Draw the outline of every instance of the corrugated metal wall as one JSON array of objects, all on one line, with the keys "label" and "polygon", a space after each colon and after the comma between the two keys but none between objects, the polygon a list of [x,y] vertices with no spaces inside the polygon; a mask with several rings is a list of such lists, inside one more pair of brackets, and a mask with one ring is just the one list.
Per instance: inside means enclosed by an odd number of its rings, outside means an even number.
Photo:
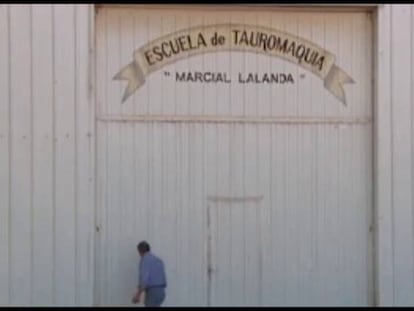
[{"label": "corrugated metal wall", "polygon": [[414,306],[414,203],[413,199],[414,189],[414,92],[414,5],[385,5],[380,7],[379,14],[379,28],[377,34],[379,49],[377,56],[379,73],[377,105],[377,163],[376,172],[377,178],[376,215],[378,223],[377,234],[378,286],[378,303],[384,305]]},{"label": "corrugated metal wall", "polygon": [[[372,171],[372,21],[368,12],[314,12],[223,8],[212,11],[194,8],[185,10],[117,8],[99,9],[96,24],[98,140],[97,187],[99,246],[96,261],[99,280],[96,285],[98,305],[129,305],[130,292],[137,282],[135,243],[140,239],[148,239],[156,253],[165,260],[170,285],[165,306],[208,305],[373,305],[372,216],[373,212]],[[133,51],[149,41],[175,31],[201,25],[225,24],[230,22],[270,27],[308,39],[335,54],[337,63],[358,82],[345,86],[349,105],[344,106],[324,88],[322,81],[295,65],[275,57],[245,52],[225,52],[206,54],[184,59],[161,69],[148,77],[145,85],[121,105],[121,97],[126,83],[112,80],[117,71],[131,61]],[[297,81],[293,84],[237,84],[238,72],[244,73],[290,72]],[[175,72],[226,72],[233,83],[187,83],[174,81]]]},{"label": "corrugated metal wall", "polygon": [[[90,6],[55,5],[18,6],[0,5],[0,305],[74,305],[93,304],[93,191],[94,177],[93,170],[94,110],[87,90],[89,78],[89,48]],[[414,8],[409,5],[386,5],[380,7],[381,26],[377,38],[382,47],[378,54],[378,68],[381,75],[377,101],[382,107],[378,115],[378,166],[376,172],[378,181],[376,199],[379,238],[377,246],[378,272],[377,276],[378,288],[377,299],[381,305],[414,305],[414,238],[413,227],[414,155],[413,102]]]},{"label": "corrugated metal wall", "polygon": [[93,273],[94,147],[94,109],[90,89],[90,39],[91,16],[90,5],[0,5],[0,305],[92,305]]}]

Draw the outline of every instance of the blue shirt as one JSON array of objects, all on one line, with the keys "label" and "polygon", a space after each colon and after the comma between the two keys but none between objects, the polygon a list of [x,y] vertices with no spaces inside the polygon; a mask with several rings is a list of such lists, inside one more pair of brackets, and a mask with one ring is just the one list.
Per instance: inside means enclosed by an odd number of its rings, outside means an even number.
[{"label": "blue shirt", "polygon": [[162,260],[150,252],[146,252],[142,257],[139,264],[139,288],[143,289],[147,289],[153,287],[166,287],[166,277],[165,273],[164,264]]}]

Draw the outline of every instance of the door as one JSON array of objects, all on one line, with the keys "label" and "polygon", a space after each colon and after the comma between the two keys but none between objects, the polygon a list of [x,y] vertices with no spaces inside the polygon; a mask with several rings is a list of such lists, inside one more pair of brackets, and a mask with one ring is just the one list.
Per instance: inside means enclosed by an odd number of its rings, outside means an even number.
[{"label": "door", "polygon": [[[370,13],[361,11],[316,10],[242,7],[214,7],[104,6],[98,10],[96,25],[97,119],[97,183],[96,304],[129,306],[138,278],[136,244],[141,240],[147,240],[155,253],[165,261],[168,282],[166,306],[248,305],[269,306],[369,306],[373,304],[372,203],[372,30]],[[214,42],[223,47],[208,47]]]},{"label": "door", "polygon": [[[260,204],[262,197],[219,197],[208,197],[207,223],[208,231],[207,251],[208,287],[207,306],[261,306],[263,300],[262,296],[263,292],[262,286],[263,282],[263,250],[261,234],[261,227]],[[227,222],[230,217],[234,222]]]}]

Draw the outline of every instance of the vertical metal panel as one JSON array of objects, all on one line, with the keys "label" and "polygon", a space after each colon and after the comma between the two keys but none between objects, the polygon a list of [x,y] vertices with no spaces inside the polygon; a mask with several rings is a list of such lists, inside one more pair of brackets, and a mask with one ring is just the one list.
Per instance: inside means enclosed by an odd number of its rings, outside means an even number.
[{"label": "vertical metal panel", "polygon": [[1,227],[0,248],[0,305],[91,305],[93,285],[93,247],[94,177],[94,140],[92,131],[94,126],[94,103],[89,88],[91,80],[90,69],[91,60],[90,55],[91,39],[90,32],[92,6],[71,6],[67,7],[46,5],[1,5],[0,10],[0,57],[1,122],[0,129],[0,198]]},{"label": "vertical metal panel", "polygon": [[412,200],[413,186],[413,122],[412,97],[413,81],[413,64],[412,60],[413,38],[413,12],[411,6],[397,5],[386,5],[378,9],[378,22],[377,39],[379,49],[377,55],[377,96],[376,159],[376,172],[377,188],[376,195],[377,217],[377,242],[376,246],[377,262],[377,301],[380,306],[411,306],[414,302],[412,293],[414,287],[413,278],[414,261],[413,208]]},{"label": "vertical metal panel", "polygon": [[[106,284],[103,282],[104,276],[103,272],[98,274],[98,271],[102,271],[101,265],[105,263],[103,254],[105,249],[100,245],[102,241],[99,237],[100,233],[100,229],[103,225],[105,217],[107,200],[107,185],[108,181],[106,164],[108,161],[106,160],[107,154],[107,142],[106,135],[98,135],[101,131],[101,125],[99,122],[96,126],[97,132],[97,154],[96,163],[97,167],[106,167],[96,171],[96,188],[103,189],[97,194],[96,201],[96,205],[99,206],[100,211],[94,215],[96,220],[95,247],[95,256],[98,258],[102,258],[102,260],[97,260],[95,264],[94,277],[94,301],[101,301],[100,294],[103,293],[103,288]],[[107,16],[105,11],[105,16],[96,21],[96,29],[99,29],[95,36],[97,41],[102,42],[106,46],[107,35],[106,34],[106,20]],[[106,68],[106,49],[95,49],[96,67],[101,68]],[[104,80],[98,75],[96,75],[95,87],[97,93],[101,92],[105,92]],[[104,106],[106,108],[108,98],[105,96],[96,104],[96,111],[99,115]]]},{"label": "vertical metal panel", "polygon": [[393,161],[393,185],[394,227],[395,301],[397,305],[413,305],[414,277],[414,250],[413,245],[414,233],[412,193],[413,189],[412,162],[413,157],[410,133],[412,132],[412,89],[413,85],[411,73],[413,52],[411,48],[411,32],[406,30],[411,29],[411,5],[397,5],[392,7],[391,14],[391,44],[393,51],[391,61],[392,66],[391,71],[392,78],[391,89],[393,102],[392,119],[394,125],[392,135]]},{"label": "vertical metal panel", "polygon": [[[407,240],[410,242],[410,246],[412,250],[411,256],[414,256],[414,193],[414,110],[413,106],[414,96],[414,55],[413,57],[414,49],[414,8],[410,6],[410,15],[411,43],[410,48],[411,52],[410,54],[411,66],[410,83],[411,87],[409,87],[410,91],[410,97],[409,103],[411,115],[410,124],[411,129],[410,133],[411,137],[411,148],[410,152],[411,156],[411,184],[408,190],[411,194],[411,233],[412,234],[408,233],[410,238]],[[414,297],[408,295],[406,305],[414,305]],[[412,262],[407,262],[408,265],[411,264],[411,269],[414,279],[414,261],[410,261]]]},{"label": "vertical metal panel", "polygon": [[11,167],[12,171],[11,180],[11,238],[11,260],[10,271],[12,275],[11,282],[10,305],[30,305],[32,300],[31,294],[32,274],[33,270],[31,264],[33,247],[32,242],[32,157],[32,88],[31,27],[31,7],[22,5],[10,5],[10,59],[11,73],[10,78],[11,130]]},{"label": "vertical metal panel", "polygon": [[376,191],[375,195],[376,233],[376,282],[377,290],[376,297],[377,299],[376,304],[382,306],[392,306],[394,303],[394,286],[395,282],[394,275],[393,234],[392,199],[392,150],[391,139],[392,119],[391,108],[392,110],[391,83],[392,79],[390,74],[391,68],[391,60],[392,50],[390,45],[391,37],[391,6],[385,6],[378,9],[377,22],[378,27],[375,32],[375,38],[378,49],[376,55],[376,70],[375,115],[376,119],[375,126],[375,169]]},{"label": "vertical metal panel", "polygon": [[[34,282],[33,291],[33,305],[53,305],[53,292],[54,282],[53,278],[54,262],[54,185],[54,169],[53,165],[54,153],[54,133],[53,94],[53,45],[51,40],[53,32],[52,18],[53,10],[52,6],[36,5],[32,7],[33,13],[32,25],[33,41],[32,51],[33,59],[33,74],[41,74],[41,78],[33,78],[33,161],[34,165],[33,170],[33,259],[33,278]],[[35,280],[42,280],[41,282]]]},{"label": "vertical metal panel", "polygon": [[74,21],[76,42],[75,47],[75,64],[76,68],[75,75],[75,81],[77,90],[75,103],[76,119],[75,129],[76,131],[76,150],[77,154],[76,163],[76,184],[77,190],[76,203],[77,209],[75,210],[76,216],[77,227],[75,228],[77,232],[76,239],[77,256],[75,259],[77,264],[76,285],[76,305],[91,306],[93,301],[94,233],[93,227],[94,221],[95,203],[94,199],[95,183],[95,154],[94,150],[95,146],[95,108],[94,97],[92,92],[93,74],[93,54],[91,54],[94,40],[93,33],[93,27],[94,23],[93,19],[94,13],[93,6],[89,5],[75,5],[75,12],[76,19]]},{"label": "vertical metal panel", "polygon": [[[76,271],[76,231],[77,227],[76,218],[76,162],[75,122],[76,118],[76,84],[75,41],[74,22],[76,18],[74,5],[59,5],[54,8],[54,54],[55,96],[54,100],[55,106],[55,159],[56,163],[55,180],[56,201],[55,212],[55,247],[56,253],[55,262],[56,294],[58,305],[75,305]],[[65,283],[57,281],[65,279]]]},{"label": "vertical metal panel", "polygon": [[10,175],[11,171],[10,164],[10,143],[11,139],[10,116],[10,65],[9,54],[10,46],[9,27],[10,21],[9,16],[9,7],[2,5],[0,8],[0,90],[0,180],[0,274],[0,305],[4,306],[9,304],[9,292],[10,286],[9,282],[10,276],[10,230],[11,226],[10,219]]}]

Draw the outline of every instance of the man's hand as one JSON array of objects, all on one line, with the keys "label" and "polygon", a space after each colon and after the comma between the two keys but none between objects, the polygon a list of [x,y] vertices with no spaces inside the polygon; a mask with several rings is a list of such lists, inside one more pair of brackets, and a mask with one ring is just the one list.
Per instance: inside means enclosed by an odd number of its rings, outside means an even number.
[{"label": "man's hand", "polygon": [[131,302],[135,304],[140,302],[140,292],[138,291],[134,296],[132,300],[133,301]]}]

